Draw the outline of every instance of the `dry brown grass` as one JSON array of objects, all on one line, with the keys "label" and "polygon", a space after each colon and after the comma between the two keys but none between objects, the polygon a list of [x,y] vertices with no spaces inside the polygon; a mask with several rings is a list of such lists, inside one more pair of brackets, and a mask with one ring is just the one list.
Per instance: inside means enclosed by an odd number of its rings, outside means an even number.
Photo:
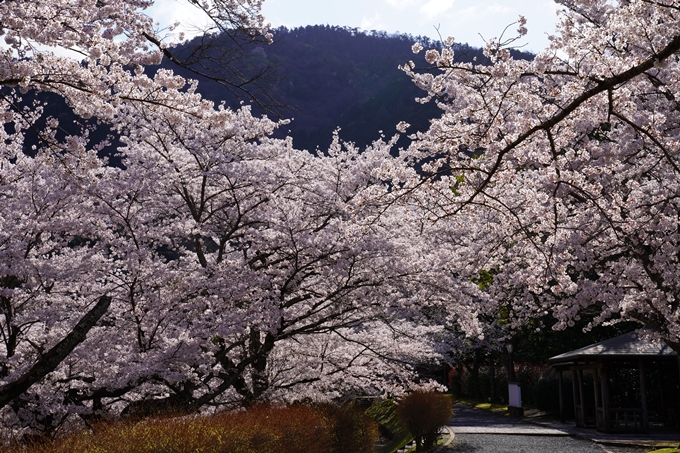
[{"label": "dry brown grass", "polygon": [[[343,428],[343,417],[324,407],[297,406],[279,407],[260,406],[241,412],[220,414],[209,417],[155,418],[135,423],[125,422],[96,425],[93,431],[78,433],[62,439],[0,449],[0,453],[217,453],[312,453],[341,451],[348,453],[353,453],[339,449],[339,442],[347,442],[347,433],[343,432],[344,439],[340,439],[338,435]],[[362,439],[356,445],[374,444],[377,431],[368,424],[355,430]],[[370,451],[362,447],[355,449],[356,453],[364,453]]]}]

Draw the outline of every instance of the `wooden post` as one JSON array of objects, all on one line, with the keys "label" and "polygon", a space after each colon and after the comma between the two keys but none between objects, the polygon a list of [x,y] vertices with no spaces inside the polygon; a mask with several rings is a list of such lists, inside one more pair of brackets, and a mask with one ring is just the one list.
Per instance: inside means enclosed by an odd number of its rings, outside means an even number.
[{"label": "wooden post", "polygon": [[648,411],[646,393],[645,377],[644,368],[644,362],[641,360],[639,360],[640,387],[641,396],[642,412],[642,430],[646,432],[648,429]]},{"label": "wooden post", "polygon": [[578,373],[578,378],[579,392],[580,402],[581,422],[582,426],[586,426],[585,398],[583,384],[583,370],[579,368]]},{"label": "wooden post", "polygon": [[578,400],[578,388],[577,383],[578,377],[578,372],[572,367],[572,385],[573,389],[574,409],[575,422],[578,427],[579,425],[579,409],[580,411]]},{"label": "wooden post", "polygon": [[602,431],[604,430],[604,422],[603,418],[602,409],[600,389],[600,376],[599,371],[596,367],[593,371],[593,385],[594,389],[595,409],[595,419],[596,429]]},{"label": "wooden post", "polygon": [[561,368],[558,372],[559,397],[560,419],[563,424],[565,421],[564,407],[563,394],[563,380],[562,371]]},{"label": "wooden post", "polygon": [[604,418],[603,422],[604,424],[604,432],[610,432],[609,409],[609,376],[606,364],[603,363],[601,374],[601,385],[602,403]]},{"label": "wooden post", "polygon": [[[670,427],[670,423],[667,423],[668,416],[668,412],[666,404],[666,381],[665,370],[663,367],[659,366],[660,392],[661,402],[660,400],[661,410],[661,414],[662,422],[664,427]],[[657,366],[659,365],[657,362]]]}]

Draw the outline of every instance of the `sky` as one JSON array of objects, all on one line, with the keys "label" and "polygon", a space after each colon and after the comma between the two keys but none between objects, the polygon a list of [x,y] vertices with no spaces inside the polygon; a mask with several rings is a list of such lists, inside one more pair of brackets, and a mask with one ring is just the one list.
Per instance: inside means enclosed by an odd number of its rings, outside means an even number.
[{"label": "sky", "polygon": [[[457,42],[479,47],[488,39],[499,36],[508,25],[516,21],[519,15],[524,15],[528,21],[527,26],[529,33],[517,44],[525,44],[524,50],[538,52],[548,45],[548,34],[554,33],[558,7],[552,0],[265,0],[262,12],[267,21],[274,27],[283,26],[289,27],[323,24],[352,27],[367,31],[372,30],[406,33],[416,36],[421,35],[433,38],[453,36]],[[149,13],[163,23],[171,23],[176,20],[190,25],[194,24],[188,0],[158,0],[158,5]],[[518,27],[512,26],[507,33],[512,33]]]}]

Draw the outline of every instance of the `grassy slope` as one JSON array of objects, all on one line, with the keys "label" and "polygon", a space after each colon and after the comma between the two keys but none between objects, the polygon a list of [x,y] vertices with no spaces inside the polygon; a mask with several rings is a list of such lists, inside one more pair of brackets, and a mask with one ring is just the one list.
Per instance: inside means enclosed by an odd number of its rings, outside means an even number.
[{"label": "grassy slope", "polygon": [[394,400],[385,400],[381,402],[373,405],[365,413],[385,429],[393,435],[391,441],[380,449],[377,453],[392,453],[396,451],[411,442],[413,439],[409,432],[400,424],[396,413]]}]

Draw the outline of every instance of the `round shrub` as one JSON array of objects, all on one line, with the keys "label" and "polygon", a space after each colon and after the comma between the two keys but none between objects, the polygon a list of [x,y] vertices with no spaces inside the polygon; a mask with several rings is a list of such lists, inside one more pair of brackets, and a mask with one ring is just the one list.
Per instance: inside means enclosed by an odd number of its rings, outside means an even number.
[{"label": "round shrub", "polygon": [[453,402],[450,396],[435,392],[414,392],[403,398],[397,406],[397,413],[403,425],[407,428],[414,438],[416,442],[416,451],[420,452],[431,448],[437,440],[440,429],[447,424],[452,415],[452,410]]}]

